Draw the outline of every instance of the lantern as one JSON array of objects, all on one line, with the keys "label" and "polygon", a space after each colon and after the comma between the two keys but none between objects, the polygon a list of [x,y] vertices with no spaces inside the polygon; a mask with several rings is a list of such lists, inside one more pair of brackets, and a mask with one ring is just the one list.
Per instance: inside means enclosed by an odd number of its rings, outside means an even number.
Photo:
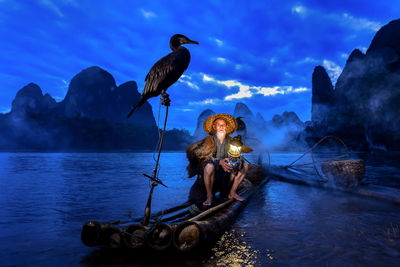
[{"label": "lantern", "polygon": [[241,136],[239,135],[235,137],[231,140],[228,153],[230,162],[236,162],[239,158],[241,155],[241,149],[243,145],[242,141],[241,140]]}]

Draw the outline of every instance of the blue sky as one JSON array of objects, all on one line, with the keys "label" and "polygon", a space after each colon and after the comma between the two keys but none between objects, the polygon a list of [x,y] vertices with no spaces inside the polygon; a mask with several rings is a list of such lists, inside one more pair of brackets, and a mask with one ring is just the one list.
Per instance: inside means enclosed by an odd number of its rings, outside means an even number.
[{"label": "blue sky", "polygon": [[[70,80],[83,69],[96,65],[106,70],[115,78],[117,85],[132,80],[137,81],[140,93],[144,85],[144,79],[151,66],[160,58],[170,52],[169,39],[174,33],[181,33],[199,42],[199,46],[187,45],[192,57],[189,67],[182,78],[168,90],[172,100],[168,128],[185,128],[193,131],[199,114],[208,107],[217,112],[232,113],[236,102],[244,102],[255,113],[259,112],[268,120],[275,114],[294,110],[303,121],[309,120],[311,111],[311,76],[315,66],[320,65],[325,67],[334,83],[352,50],[357,48],[365,52],[377,30],[392,20],[400,18],[400,3],[396,1],[275,1],[138,1],[36,0],[22,1],[0,0],[0,33],[2,37],[0,43],[0,113],[8,112],[17,91],[30,82],[38,84],[44,93],[48,93],[58,101],[62,100],[66,94]],[[154,98],[150,101],[156,118],[160,102],[158,98]]]}]

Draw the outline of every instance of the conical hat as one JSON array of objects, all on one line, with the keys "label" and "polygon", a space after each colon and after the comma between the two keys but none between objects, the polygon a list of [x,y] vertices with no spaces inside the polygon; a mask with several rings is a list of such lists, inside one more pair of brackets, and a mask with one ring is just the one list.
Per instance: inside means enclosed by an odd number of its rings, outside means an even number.
[{"label": "conical hat", "polygon": [[220,114],[215,114],[206,119],[203,125],[203,127],[206,133],[211,135],[212,133],[213,135],[213,127],[214,121],[218,119],[224,119],[227,125],[226,130],[226,134],[229,135],[233,133],[237,130],[238,125],[236,119],[232,116],[228,114],[224,113],[218,113]]}]

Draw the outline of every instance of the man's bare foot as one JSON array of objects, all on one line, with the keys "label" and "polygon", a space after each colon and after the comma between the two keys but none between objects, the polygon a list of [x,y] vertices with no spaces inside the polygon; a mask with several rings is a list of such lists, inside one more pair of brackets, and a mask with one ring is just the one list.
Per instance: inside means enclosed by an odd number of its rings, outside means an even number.
[{"label": "man's bare foot", "polygon": [[234,199],[238,201],[242,201],[245,199],[241,197],[237,194],[235,193],[230,193],[228,197],[230,199]]},{"label": "man's bare foot", "polygon": [[212,202],[213,198],[211,197],[207,197],[206,201],[203,202],[203,206],[208,207],[212,205]]}]

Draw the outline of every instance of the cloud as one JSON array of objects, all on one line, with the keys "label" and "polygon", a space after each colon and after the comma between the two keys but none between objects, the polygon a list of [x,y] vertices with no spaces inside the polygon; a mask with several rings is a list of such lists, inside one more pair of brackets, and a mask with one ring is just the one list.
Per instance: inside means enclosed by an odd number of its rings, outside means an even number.
[{"label": "cloud", "polygon": [[210,98],[200,101],[190,101],[189,104],[191,106],[198,106],[215,105],[221,105],[223,101],[221,99],[215,98]]},{"label": "cloud", "polygon": [[187,75],[182,75],[178,81],[179,82],[187,85],[191,88],[197,90],[199,90],[199,86],[191,81],[190,80],[192,79],[191,76]]},{"label": "cloud", "polygon": [[239,64],[235,64],[235,69],[238,71],[244,69],[244,68],[249,69],[249,66],[247,65]]},{"label": "cloud", "polygon": [[217,47],[221,47],[224,46],[224,41],[223,41],[220,39],[213,37],[208,37],[208,40],[214,43],[214,45],[215,43]]},{"label": "cloud", "polygon": [[323,65],[327,71],[327,72],[331,79],[333,84],[336,84],[336,82],[338,78],[342,72],[342,68],[335,63],[335,62],[327,60],[323,60]]},{"label": "cloud", "polygon": [[377,32],[383,25],[379,22],[370,20],[363,18],[358,18],[348,13],[327,13],[320,10],[308,8],[301,5],[293,6],[291,10],[293,14],[303,17],[305,16],[310,17],[310,16],[314,17],[318,17],[318,19],[321,19],[334,22],[336,24],[346,28],[350,27],[356,30],[367,30]]},{"label": "cloud", "polygon": [[293,6],[291,10],[293,14],[297,14],[304,15],[306,13],[306,9],[305,7],[300,5],[295,5],[297,6]]},{"label": "cloud", "polygon": [[368,50],[367,47],[358,47],[360,48],[357,48],[365,54],[367,51]]},{"label": "cloud", "polygon": [[8,113],[12,110],[11,109],[10,107],[0,107],[0,113],[4,113],[2,114]]},{"label": "cloud", "polygon": [[235,93],[237,94],[232,94],[225,97],[224,99],[227,100],[239,99],[246,98],[251,98],[253,94],[250,91],[250,86],[244,85],[239,83],[237,86],[239,87],[239,92]]},{"label": "cloud", "polygon": [[220,40],[216,38],[215,41],[217,44],[217,46],[221,47],[222,45],[223,47],[223,41]]},{"label": "cloud", "polygon": [[215,58],[216,61],[223,64],[229,63],[227,62],[230,61],[225,58],[222,57],[219,57]]},{"label": "cloud", "polygon": [[361,30],[364,29],[370,30],[374,32],[377,32],[382,26],[382,24],[378,22],[365,19],[366,18],[357,18],[347,13],[343,13],[342,15],[342,19],[344,24],[348,24],[352,26],[353,28]]},{"label": "cloud", "polygon": [[191,108],[177,108],[174,110],[185,112],[191,112],[196,110],[192,108]]},{"label": "cloud", "polygon": [[250,98],[256,95],[260,94],[264,96],[285,95],[285,94],[305,92],[310,90],[304,87],[294,88],[291,86],[277,86],[269,87],[261,86],[247,85],[235,80],[227,80],[223,81],[217,80],[207,74],[203,74],[203,82],[210,82],[222,85],[230,89],[236,87],[240,90],[236,93],[225,96],[223,100],[232,100],[237,99]]},{"label": "cloud", "polygon": [[310,57],[306,57],[306,58],[300,60],[295,63],[299,64],[312,63],[317,63],[318,61],[319,60]]},{"label": "cloud", "polygon": [[293,90],[293,92],[297,93],[298,92],[302,92],[311,91],[307,88],[304,87],[300,87]]},{"label": "cloud", "polygon": [[214,81],[215,80],[211,77],[205,74],[203,74],[203,81],[208,82]]},{"label": "cloud", "polygon": [[269,62],[271,66],[275,64],[277,60],[276,61],[276,57],[273,57],[269,59]]},{"label": "cloud", "polygon": [[144,9],[140,9],[140,11],[144,18],[149,19],[151,19],[157,17],[157,16],[154,12],[145,10]]},{"label": "cloud", "polygon": [[44,6],[48,8],[58,15],[59,17],[63,18],[64,16],[64,15],[61,11],[59,7],[51,1],[49,0],[41,0],[40,4],[41,3]]},{"label": "cloud", "polygon": [[275,86],[273,87],[258,87],[258,94],[261,94],[265,96],[272,96],[280,94],[282,95],[285,94],[285,89],[279,86]]}]

